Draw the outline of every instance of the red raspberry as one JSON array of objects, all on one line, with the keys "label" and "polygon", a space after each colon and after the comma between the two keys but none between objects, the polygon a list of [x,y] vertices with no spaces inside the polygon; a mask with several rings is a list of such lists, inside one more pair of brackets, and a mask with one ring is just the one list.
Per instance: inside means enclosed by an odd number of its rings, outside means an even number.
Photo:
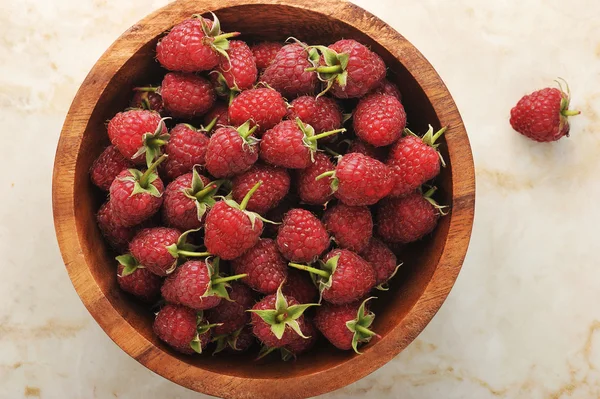
[{"label": "red raspberry", "polygon": [[383,79],[378,85],[374,87],[371,93],[376,93],[390,95],[396,97],[400,101],[402,100],[402,96],[400,91],[397,85],[386,79]]},{"label": "red raspberry", "polygon": [[229,115],[230,123],[235,126],[241,125],[247,121],[250,120],[253,125],[258,125],[260,131],[265,131],[272,128],[283,119],[287,112],[286,104],[280,93],[270,88],[256,88],[243,91],[233,100],[229,107]]},{"label": "red raspberry", "polygon": [[248,129],[248,124],[246,123],[236,130],[230,127],[224,127],[217,129],[210,139],[207,150],[206,161],[206,170],[213,176],[220,178],[231,177],[249,170],[258,159],[258,153],[257,140],[251,136],[255,128]]},{"label": "red raspberry", "polygon": [[161,290],[162,295],[167,302],[184,305],[197,310],[201,310],[213,308],[221,302],[221,297],[216,295],[212,290],[212,282],[213,272],[208,262],[204,261],[188,261],[177,268],[165,281]]},{"label": "red raspberry", "polygon": [[387,155],[387,149],[382,147],[375,147],[362,141],[357,139],[351,142],[350,146],[348,149],[347,153],[360,153],[367,156],[378,160],[382,162],[386,161]]},{"label": "red raspberry", "polygon": [[210,185],[210,179],[202,175],[199,175],[194,169],[194,172],[180,176],[168,185],[165,190],[162,212],[163,219],[166,225],[185,231],[199,228],[203,226],[205,214],[208,208],[214,201],[214,196],[218,190],[219,184],[214,183]]},{"label": "red raspberry", "polygon": [[409,243],[415,241],[432,232],[436,226],[441,212],[425,197],[419,192],[415,192],[401,198],[389,198],[382,202],[377,211],[376,219],[377,223],[377,232],[385,241],[390,242]]},{"label": "red raspberry", "polygon": [[368,299],[363,302],[357,302],[341,305],[324,304],[317,309],[314,321],[316,326],[327,339],[331,343],[339,349],[344,350],[354,349],[358,354],[358,344],[369,341],[376,334],[369,329],[374,319],[375,315],[364,307]]},{"label": "red raspberry", "polygon": [[287,278],[282,288],[282,291],[284,295],[295,298],[301,303],[313,303],[317,301],[319,296],[318,290],[315,286],[309,275],[293,269],[288,269],[287,274]]},{"label": "red raspberry", "polygon": [[169,251],[167,247],[177,243],[180,236],[181,232],[175,229],[162,227],[157,227],[153,228],[147,228],[140,231],[132,240],[129,245],[130,253],[147,269],[153,273],[160,276],[164,276],[172,272],[176,265],[176,259]]},{"label": "red raspberry", "polygon": [[194,165],[204,165],[209,138],[204,130],[199,130],[188,124],[177,124],[171,131],[169,140],[165,147],[165,151],[169,156],[163,167],[164,172],[169,179],[173,179],[191,171]]},{"label": "red raspberry", "polygon": [[376,284],[379,285],[386,283],[396,272],[398,265],[397,258],[390,248],[380,240],[374,237],[370,241],[368,246],[360,253],[361,257],[371,264],[376,274]]},{"label": "red raspberry", "polygon": [[121,227],[115,222],[113,213],[108,201],[100,207],[100,209],[97,214],[97,223],[104,237],[114,249],[121,253],[126,251],[129,243],[138,230],[138,226],[128,227]]},{"label": "red raspberry", "polygon": [[158,165],[167,156],[163,156],[155,162],[148,170],[143,173],[135,169],[126,169],[119,174],[112,183],[110,189],[110,199],[109,201],[115,224],[125,227],[134,226],[152,217],[159,209],[163,201],[162,194],[164,190],[164,186],[162,181],[154,171]]},{"label": "red raspberry", "polygon": [[125,158],[123,156],[112,144],[106,148],[94,162],[90,170],[90,178],[94,184],[103,190],[108,191],[112,182],[119,173],[125,169],[133,167],[133,163]]},{"label": "red raspberry", "polygon": [[308,167],[312,162],[313,153],[317,150],[317,140],[323,137],[345,131],[344,129],[340,129],[316,135],[313,128],[309,125],[305,125],[300,119],[282,121],[273,128],[265,132],[260,143],[260,155],[263,160],[273,165],[295,169],[303,169]]},{"label": "red raspberry", "polygon": [[[215,70],[220,73],[224,80],[226,93],[219,94],[227,94],[228,91],[233,89],[238,91],[252,88],[257,79],[258,72],[252,52],[245,42],[235,40],[230,42],[228,52],[228,58],[221,55],[219,64]],[[219,75],[212,72],[211,78]]]},{"label": "red raspberry", "polygon": [[[331,91],[334,96],[338,98],[354,98],[361,97],[368,93],[384,79],[386,72],[386,68],[382,59],[375,53],[370,50],[365,46],[352,39],[344,39],[334,43],[327,48],[323,47],[316,47],[323,53],[328,53],[327,57],[321,56],[321,66],[316,69],[321,75],[322,79],[332,81]],[[344,68],[342,58],[348,57],[346,66]]]},{"label": "red raspberry", "polygon": [[[167,134],[167,129],[159,114],[153,111],[141,110],[129,110],[115,115],[108,123],[108,136],[111,142],[125,158],[132,160],[136,164],[141,165],[145,164],[146,160],[142,155],[149,150],[157,150],[163,143],[162,141],[157,143],[155,139]],[[145,139],[146,133],[150,135]]]},{"label": "red raspberry", "polygon": [[263,183],[250,199],[247,206],[248,210],[256,212],[263,215],[278,204],[287,194],[290,188],[290,178],[289,173],[285,169],[274,167],[268,165],[256,164],[246,172],[233,178],[233,186],[232,195],[234,200],[241,202],[243,198],[252,188],[257,182],[262,181]]},{"label": "red raspberry", "polygon": [[333,177],[332,187],[335,191],[335,196],[343,203],[351,206],[372,205],[388,195],[392,189],[394,183],[392,171],[384,164],[374,159],[359,153],[350,153],[343,156],[338,162],[335,172],[327,173]]},{"label": "red raspberry", "polygon": [[171,304],[168,304],[161,309],[157,315],[153,325],[153,330],[160,339],[165,342],[178,351],[185,354],[192,354],[196,352],[200,352],[210,343],[211,335],[210,331],[205,325],[203,320],[198,321],[198,316],[195,310],[183,306]]},{"label": "red raspberry", "polygon": [[212,341],[217,343],[213,355],[214,355],[224,350],[229,353],[236,354],[242,353],[248,350],[255,342],[255,338],[249,325],[247,325],[229,334],[217,335]]},{"label": "red raspberry", "polygon": [[173,27],[166,36],[159,41],[156,48],[157,58],[161,65],[167,69],[172,71],[193,72],[209,70],[217,66],[219,59],[219,54],[224,54],[227,44],[227,38],[239,35],[237,32],[224,34],[220,31],[220,23],[214,16],[214,22],[204,18],[194,18],[186,20]]},{"label": "red raspberry", "polygon": [[229,334],[245,326],[250,320],[250,313],[246,311],[251,308],[255,302],[252,291],[246,286],[237,282],[232,282],[227,290],[231,301],[223,300],[217,306],[206,311],[205,316],[211,323],[218,324],[213,330],[213,335],[222,335]]},{"label": "red raspberry", "polygon": [[319,205],[323,205],[333,198],[333,192],[329,181],[325,179],[316,180],[317,177],[323,173],[335,169],[335,166],[327,155],[323,153],[318,152],[314,154],[315,162],[311,163],[308,167],[297,172],[297,186],[300,199],[307,204]]},{"label": "red raspberry", "polygon": [[265,69],[271,64],[274,59],[276,55],[283,46],[281,43],[275,42],[261,42],[250,46],[256,65],[259,71],[263,71]]},{"label": "red raspberry", "polygon": [[162,82],[160,92],[162,96],[165,108],[171,116],[178,118],[190,119],[203,114],[210,110],[214,104],[216,96],[213,88],[210,82],[206,79],[196,75],[177,72],[172,72],[166,74]]},{"label": "red raspberry", "polygon": [[[272,294],[265,297],[253,306],[251,317],[254,335],[266,346],[273,348],[281,347],[290,343],[295,337],[300,335],[299,332],[306,336],[303,331],[306,329],[303,313],[305,306],[301,305],[293,298],[284,296],[279,288],[276,294]],[[276,306],[277,298],[284,306]]]},{"label": "red raspberry", "polygon": [[266,219],[273,222],[266,225],[263,236],[275,238],[285,215],[289,209],[299,206],[298,201],[293,192],[287,196],[274,208],[267,213]]},{"label": "red raspberry", "polygon": [[208,251],[212,254],[226,260],[234,259],[240,256],[255,245],[258,241],[263,229],[263,221],[257,217],[257,215],[244,210],[248,200],[256,189],[254,187],[244,199],[240,205],[231,200],[221,201],[214,205],[208,213],[205,224],[205,245]]},{"label": "red raspberry", "polygon": [[[291,102],[291,106],[288,111],[288,117],[291,121],[298,117],[304,123],[312,126],[317,134],[341,128],[342,127],[343,117],[341,109],[335,100],[327,97],[320,97],[316,98],[311,96],[302,96],[295,99]],[[323,142],[329,142],[336,137],[331,136],[323,138]]]},{"label": "red raspberry", "polygon": [[312,321],[305,316],[301,331],[309,338],[304,338],[296,334],[291,341],[281,349],[283,350],[282,357],[284,361],[289,360],[288,353],[292,357],[305,353],[312,349],[319,337],[319,334]]},{"label": "red raspberry", "polygon": [[355,252],[359,252],[366,248],[372,236],[373,226],[373,222],[371,214],[369,210],[366,206],[360,206],[352,207],[340,203],[330,208],[324,214],[323,221],[327,229],[332,235],[339,247],[349,249]]},{"label": "red raspberry", "polygon": [[253,289],[263,294],[273,294],[286,278],[288,270],[286,261],[279,252],[274,241],[270,239],[260,239],[256,245],[246,252],[240,257],[233,260],[232,265],[233,269],[236,274],[248,274],[243,281]]},{"label": "red raspberry", "polygon": [[160,294],[160,290],[162,283],[162,279],[145,268],[141,267],[137,267],[129,274],[124,275],[125,266],[119,263],[117,273],[117,282],[122,290],[146,302],[153,302],[159,298]]},{"label": "red raspberry", "polygon": [[406,125],[406,114],[402,105],[398,99],[392,96],[383,94],[372,94],[361,99],[358,104],[354,112],[353,119],[354,130],[358,137],[365,142],[378,147],[386,146],[392,144],[400,138]]},{"label": "red raspberry", "polygon": [[284,97],[291,98],[304,94],[314,94],[319,82],[317,75],[314,71],[306,71],[306,69],[313,66],[309,60],[309,53],[302,44],[294,43],[283,46],[271,63],[265,70],[261,77],[261,81],[265,82],[271,87],[280,92]]},{"label": "red raspberry", "polygon": [[568,136],[570,128],[568,120],[568,116],[579,115],[579,111],[569,110],[570,96],[567,85],[567,92],[554,88],[547,88],[540,90],[534,92],[521,98],[517,104],[511,111],[510,123],[514,130],[533,140],[540,142],[549,142],[558,140],[564,136]]},{"label": "red raspberry", "polygon": [[302,209],[292,209],[287,213],[279,230],[276,241],[280,251],[286,259],[296,262],[311,262],[317,259],[329,246],[330,242],[330,238],[324,226],[318,218],[309,211]]},{"label": "red raspberry", "polygon": [[153,111],[160,113],[164,112],[164,106],[163,101],[161,95],[157,93],[158,89],[155,87],[143,87],[139,88],[134,88],[134,95],[130,103],[130,108],[136,108]]},{"label": "red raspberry", "polygon": [[209,126],[214,119],[216,118],[215,126],[221,127],[230,125],[228,113],[228,108],[227,104],[217,101],[213,107],[209,112],[203,116],[203,122],[205,126]]},{"label": "red raspberry", "polygon": [[408,135],[402,138],[392,146],[388,159],[387,164],[393,172],[395,181],[393,189],[391,193],[392,196],[403,196],[412,192],[418,188],[423,184],[437,176],[440,171],[440,165],[443,161],[437,149],[436,140],[443,134],[446,129],[444,128],[433,134],[433,129],[430,125],[428,132],[421,138],[409,131]]}]

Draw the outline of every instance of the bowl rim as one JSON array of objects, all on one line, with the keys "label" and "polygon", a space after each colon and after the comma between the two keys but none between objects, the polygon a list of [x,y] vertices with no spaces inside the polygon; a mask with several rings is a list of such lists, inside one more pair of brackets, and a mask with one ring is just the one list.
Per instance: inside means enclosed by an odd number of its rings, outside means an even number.
[{"label": "bowl rim", "polygon": [[[53,211],[56,234],[63,259],[74,287],[87,309],[110,338],[128,354],[149,369],[178,384],[196,391],[220,397],[260,397],[267,396],[296,398],[314,396],[338,389],[362,378],[387,363],[407,346],[422,331],[442,305],[457,278],[467,251],[474,217],[475,187],[474,165],[468,137],[459,112],[447,88],[432,66],[414,46],[390,26],[364,9],[343,0],[330,0],[326,3],[290,0],[202,0],[179,0],[155,11],[130,28],[114,42],[95,64],[81,86],[73,101],[65,120],[57,147],[53,173]],[[451,126],[445,136],[452,165],[452,207],[448,231],[437,267],[422,294],[407,314],[384,338],[373,345],[364,354],[330,368],[306,375],[284,379],[256,379],[225,375],[192,367],[159,348],[134,329],[103,294],[86,263],[75,218],[74,184],[76,163],[86,125],[80,121],[88,121],[106,87],[114,75],[147,41],[147,37],[155,37],[189,15],[244,5],[278,5],[307,10],[340,20],[351,25],[380,44],[404,65],[426,94],[441,124]],[[412,49],[409,55],[400,51],[399,42]],[[98,90],[81,90],[90,85]],[[169,368],[163,367],[168,360]]]}]

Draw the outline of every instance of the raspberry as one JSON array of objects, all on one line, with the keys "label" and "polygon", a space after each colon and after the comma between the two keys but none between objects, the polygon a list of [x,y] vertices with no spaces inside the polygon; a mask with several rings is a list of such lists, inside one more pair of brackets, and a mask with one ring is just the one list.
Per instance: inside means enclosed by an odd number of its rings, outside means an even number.
[{"label": "raspberry", "polygon": [[271,64],[274,59],[276,55],[283,46],[281,43],[275,42],[262,42],[255,44],[250,47],[254,57],[256,65],[259,71],[263,71],[265,69]]},{"label": "raspberry", "polygon": [[294,336],[292,340],[282,348],[283,352],[282,357],[284,361],[288,360],[287,356],[288,352],[291,357],[296,357],[296,356],[307,352],[314,347],[315,344],[319,337],[319,334],[312,321],[305,317],[304,322],[302,326],[302,330],[305,336],[309,338],[304,338],[298,335]]},{"label": "raspberry", "polygon": [[375,147],[362,141],[357,139],[351,142],[350,146],[348,149],[347,153],[360,153],[367,156],[378,160],[384,163],[387,157],[387,149],[383,147]]},{"label": "raspberry", "polygon": [[273,294],[286,278],[288,270],[286,261],[279,252],[274,241],[270,239],[260,239],[256,245],[246,252],[240,257],[233,260],[232,265],[233,269],[236,274],[248,274],[243,281],[253,289],[264,294]]},{"label": "raspberry", "polygon": [[128,274],[124,274],[125,265],[119,263],[117,271],[117,282],[122,290],[146,302],[154,302],[160,295],[160,290],[162,283],[162,279],[148,270],[142,267],[136,267],[133,271]]},{"label": "raspberry", "polygon": [[230,125],[228,113],[228,106],[224,103],[217,101],[211,110],[206,113],[203,118],[203,122],[206,126],[210,125],[212,121],[216,118],[215,126],[221,127]]},{"label": "raspberry", "polygon": [[204,165],[209,139],[204,130],[199,130],[188,124],[178,124],[170,131],[170,138],[165,147],[165,151],[169,156],[167,160],[164,164],[164,172],[169,179],[173,179],[191,171],[194,165]]},{"label": "raspberry", "polygon": [[295,298],[297,300],[301,303],[313,303],[317,301],[319,296],[318,290],[315,286],[308,274],[300,272],[296,270],[288,268],[287,274],[287,278],[282,288],[282,291],[284,295]]},{"label": "raspberry", "polygon": [[230,127],[224,127],[217,129],[210,139],[207,150],[206,161],[206,168],[210,174],[218,178],[231,177],[249,170],[258,159],[258,151],[257,142],[255,138],[251,136],[255,128],[249,129],[249,124],[245,123],[236,130]]},{"label": "raspberry", "polygon": [[[288,111],[288,118],[291,120],[298,118],[304,123],[312,126],[317,134],[341,128],[343,121],[343,116],[340,107],[335,100],[327,97],[320,97],[316,98],[311,96],[302,96],[293,100]],[[329,142],[336,137],[331,136],[323,138],[323,142]]]},{"label": "raspberry", "polygon": [[330,242],[330,238],[324,226],[318,218],[309,211],[302,209],[292,209],[287,213],[279,230],[276,242],[280,251],[286,259],[296,262],[311,262],[317,259],[329,246]]},{"label": "raspberry", "polygon": [[[252,88],[257,79],[258,71],[253,56],[252,52],[245,42],[235,40],[229,42],[228,57],[221,56],[216,71],[221,74],[223,80],[225,92],[233,89],[238,91]],[[218,74],[212,73],[211,77],[216,76]],[[228,93],[219,93],[223,95]]]},{"label": "raspberry", "polygon": [[366,248],[372,236],[373,226],[373,221],[369,209],[365,206],[358,206],[354,207],[345,205],[340,203],[328,209],[324,214],[323,221],[327,229],[332,235],[334,239],[341,248],[346,248],[358,253]]},{"label": "raspberry", "polygon": [[126,251],[129,243],[138,230],[138,226],[128,227],[121,227],[115,221],[113,212],[107,201],[100,208],[97,214],[97,223],[104,237],[114,249],[121,253]]},{"label": "raspberry", "polygon": [[402,96],[400,91],[397,85],[386,79],[383,79],[379,84],[374,87],[371,93],[376,93],[390,95],[396,97],[400,101],[402,100]]},{"label": "raspberry", "polygon": [[136,108],[153,111],[160,113],[164,112],[164,106],[163,101],[161,95],[157,93],[157,87],[144,87],[140,88],[134,88],[134,95],[130,103],[130,108]]},{"label": "raspberry", "polygon": [[333,198],[333,192],[329,181],[325,179],[316,180],[317,177],[326,172],[335,169],[335,166],[327,155],[318,152],[314,154],[314,161],[308,167],[297,172],[297,186],[300,199],[307,204],[322,205],[326,203]]},{"label": "raspberry", "polygon": [[161,309],[157,315],[153,325],[153,329],[156,335],[162,340],[178,351],[185,354],[201,353],[204,348],[210,343],[211,334],[209,325],[206,325],[204,320],[198,317],[197,312],[184,306],[168,304]]},{"label": "raspberry", "polygon": [[162,82],[160,92],[163,98],[164,106],[168,113],[174,117],[179,118],[190,119],[203,114],[210,110],[214,104],[216,96],[213,88],[210,82],[206,79],[196,75],[177,72],[172,72],[166,74]]},{"label": "raspberry", "polygon": [[302,94],[313,94],[317,87],[319,81],[315,72],[305,70],[313,66],[309,60],[309,53],[302,44],[294,43],[283,46],[271,63],[265,70],[261,77],[261,81],[265,82],[271,87],[280,92],[284,97],[293,98]]},{"label": "raspberry", "polygon": [[237,126],[241,125],[247,121],[250,120],[253,125],[258,125],[260,131],[265,131],[272,128],[283,119],[287,112],[286,104],[281,95],[275,90],[268,88],[257,88],[244,91],[233,100],[229,107],[229,118],[232,125]]},{"label": "raspberry", "polygon": [[289,174],[285,169],[274,167],[267,165],[257,164],[243,174],[236,176],[233,180],[233,186],[232,195],[234,200],[241,202],[243,198],[257,182],[262,181],[262,184],[250,199],[247,206],[248,210],[256,212],[263,215],[278,204],[287,194],[290,188],[290,178]]},{"label": "raspberry", "polygon": [[146,228],[137,233],[130,243],[129,249],[134,258],[138,260],[146,269],[159,276],[164,276],[170,273],[174,268],[176,264],[176,258],[169,252],[168,247],[174,244],[176,245],[181,234],[181,232],[175,229],[162,227],[157,227],[153,228]]},{"label": "raspberry", "polygon": [[167,302],[184,305],[197,310],[209,309],[218,305],[221,301],[221,297],[216,295],[211,289],[213,272],[208,262],[202,261],[188,261],[176,269],[165,281],[161,290],[163,296]]},{"label": "raspberry", "polygon": [[125,169],[133,167],[133,163],[127,159],[119,152],[115,146],[111,145],[106,148],[94,162],[90,170],[90,177],[93,183],[101,189],[105,191],[108,191],[112,182],[119,173]]},{"label": "raspberry", "polygon": [[353,115],[353,123],[355,132],[360,139],[368,143],[377,147],[387,146],[398,140],[401,136],[406,124],[406,114],[402,105],[398,99],[392,96],[383,94],[372,94],[361,99],[358,104]]},{"label": "raspberry", "polygon": [[254,305],[255,301],[251,290],[243,284],[236,282],[232,282],[227,290],[229,295],[230,301],[224,300],[219,303],[216,307],[209,309],[205,312],[205,316],[211,323],[218,324],[213,330],[213,335],[222,335],[229,334],[245,326],[250,320],[250,314],[246,311]]},{"label": "raspberry", "polygon": [[379,285],[386,283],[395,273],[398,266],[398,262],[396,256],[389,247],[380,240],[374,237],[370,240],[369,244],[359,255],[371,264],[376,274],[376,284]]}]

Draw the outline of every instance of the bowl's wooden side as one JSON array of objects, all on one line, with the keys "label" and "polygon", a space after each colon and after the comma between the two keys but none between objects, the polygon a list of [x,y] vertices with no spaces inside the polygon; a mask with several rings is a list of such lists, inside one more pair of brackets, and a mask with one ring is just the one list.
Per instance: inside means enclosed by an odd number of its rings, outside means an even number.
[{"label": "bowl's wooden side", "polygon": [[[152,370],[186,387],[215,396],[246,398],[269,396],[292,398],[313,396],[342,387],[367,375],[390,360],[412,341],[436,313],[449,292],[458,274],[468,246],[474,211],[474,167],[468,139],[458,111],[444,84],[431,66],[416,49],[399,34],[380,20],[356,6],[339,0],[331,0],[326,3],[286,0],[235,1],[231,0],[181,0],[159,10],[131,28],[109,48],[96,64],[82,85],[67,116],[57,149],[53,181],[53,206],[56,232],[63,257],[74,286],[89,311],[105,331],[122,349]],[[99,205],[100,195],[89,182],[88,169],[107,142],[104,121],[127,106],[131,87],[152,82],[162,72],[154,60],[154,47],[161,33],[192,14],[215,11],[226,29],[250,32],[253,39],[284,39],[292,35],[311,42],[327,42],[344,37],[357,39],[369,45],[383,57],[392,72],[392,79],[400,84],[412,129],[423,132],[429,122],[436,127],[450,125],[442,150],[448,164],[437,182],[442,188],[442,202],[452,206],[452,213],[443,219],[431,238],[411,247],[403,256],[404,263],[391,291],[380,296],[375,328],[383,338],[365,346],[361,356],[332,350],[326,346],[283,367],[276,363],[253,363],[250,358],[214,357],[190,358],[178,355],[160,343],[151,332],[151,314],[141,309],[117,288],[114,275],[115,266],[95,224],[94,214]]]}]

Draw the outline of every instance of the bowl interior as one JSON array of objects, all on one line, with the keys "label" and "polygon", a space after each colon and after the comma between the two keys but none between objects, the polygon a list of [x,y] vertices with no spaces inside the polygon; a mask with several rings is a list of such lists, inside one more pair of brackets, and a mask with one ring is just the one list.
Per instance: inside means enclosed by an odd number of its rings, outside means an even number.
[{"label": "bowl interior", "polygon": [[[339,351],[320,341],[316,349],[281,368],[279,359],[273,356],[257,363],[253,361],[257,351],[241,356],[205,356],[193,357],[181,356],[161,343],[152,332],[153,314],[120,291],[115,280],[115,255],[104,243],[95,223],[95,213],[105,198],[90,182],[87,172],[93,161],[108,143],[105,122],[128,105],[132,88],[140,85],[159,84],[163,71],[155,60],[155,46],[159,38],[155,37],[134,54],[112,79],[100,99],[88,123],[77,160],[75,183],[75,217],[80,232],[80,244],[95,280],[114,308],[143,336],[158,347],[192,366],[223,374],[251,378],[271,378],[307,375],[347,362],[356,354]],[[341,38],[353,38],[369,46],[384,59],[389,69],[388,78],[398,84],[401,89],[410,127],[413,131],[424,132],[429,124],[439,129],[440,123],[429,100],[414,78],[401,63],[376,42],[352,26],[317,12],[280,5],[240,5],[219,10],[218,15],[224,31],[241,31],[243,40],[284,40],[291,36],[310,43],[329,44]],[[402,320],[424,291],[434,272],[443,249],[449,226],[448,218],[442,218],[434,233],[422,242],[402,248],[398,258],[404,263],[393,280],[390,291],[378,293],[373,308],[377,315],[373,329],[384,337]],[[442,141],[441,150],[448,164],[439,177],[436,183],[441,189],[437,198],[441,204],[452,205],[451,162]],[[363,347],[363,352],[370,351],[377,341]]]}]

